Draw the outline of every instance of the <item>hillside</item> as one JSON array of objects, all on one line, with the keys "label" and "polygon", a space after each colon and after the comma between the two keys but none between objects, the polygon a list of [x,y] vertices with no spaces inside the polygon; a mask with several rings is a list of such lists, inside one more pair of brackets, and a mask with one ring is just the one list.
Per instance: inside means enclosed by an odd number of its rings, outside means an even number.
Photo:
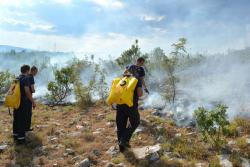
[{"label": "hillside", "polygon": [[[87,110],[81,110],[74,106],[67,106],[49,107],[40,103],[34,112],[33,121],[34,131],[28,134],[29,143],[25,146],[16,146],[11,137],[11,125],[12,117],[10,117],[3,107],[0,116],[0,166],[44,166],[48,167],[71,166],[105,166],[110,167],[115,166],[119,167],[126,166],[153,166],[157,167],[162,166],[201,166],[207,167],[210,163],[210,166],[219,166],[219,162],[225,166],[233,164],[233,166],[249,166],[247,159],[250,159],[250,120],[236,119],[231,125],[234,135],[226,138],[227,145],[221,152],[211,149],[210,146],[202,141],[196,129],[191,127],[180,128],[169,118],[163,119],[152,115],[153,110],[146,110],[140,111],[141,115],[141,124],[132,139],[132,148],[123,154],[119,153],[117,149],[116,139],[115,116],[115,111],[102,104],[97,104]],[[148,154],[145,158],[144,153]]]}]

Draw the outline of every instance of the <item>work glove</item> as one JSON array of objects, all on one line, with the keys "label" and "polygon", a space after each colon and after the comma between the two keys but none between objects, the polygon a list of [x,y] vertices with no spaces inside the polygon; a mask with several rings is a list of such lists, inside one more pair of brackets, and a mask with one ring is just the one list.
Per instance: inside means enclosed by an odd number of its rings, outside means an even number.
[{"label": "work glove", "polygon": [[145,88],[144,91],[149,94],[149,92],[147,88]]}]

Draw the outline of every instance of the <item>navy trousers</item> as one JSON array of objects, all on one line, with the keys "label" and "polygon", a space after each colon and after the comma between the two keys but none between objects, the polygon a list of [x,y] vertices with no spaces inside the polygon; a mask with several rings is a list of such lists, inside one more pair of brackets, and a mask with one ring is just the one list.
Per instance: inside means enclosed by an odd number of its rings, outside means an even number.
[{"label": "navy trousers", "polygon": [[19,108],[14,110],[13,117],[13,135],[18,139],[22,140],[23,138],[24,140],[25,134],[27,123],[27,118],[28,104],[27,100],[22,100],[20,104],[20,107]]},{"label": "navy trousers", "polygon": [[[139,125],[140,123],[140,116],[137,107],[129,107],[126,105],[117,105],[117,112],[116,116],[117,132],[118,142],[121,144],[129,143],[130,140],[134,132]],[[127,127],[128,119],[130,123]]]}]

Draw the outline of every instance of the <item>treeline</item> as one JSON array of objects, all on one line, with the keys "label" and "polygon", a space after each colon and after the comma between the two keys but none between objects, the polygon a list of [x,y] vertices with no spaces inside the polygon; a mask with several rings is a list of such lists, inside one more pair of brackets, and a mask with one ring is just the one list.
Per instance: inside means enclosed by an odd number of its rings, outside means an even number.
[{"label": "treeline", "polygon": [[[104,101],[108,93],[108,86],[110,83],[112,78],[106,80],[111,76],[113,77],[121,75],[126,66],[135,63],[137,58],[142,57],[146,59],[147,82],[153,91],[161,92],[163,97],[165,98],[168,103],[174,104],[177,93],[177,83],[181,81],[176,74],[179,70],[183,70],[198,63],[204,59],[204,57],[200,55],[196,56],[190,56],[186,49],[187,40],[184,38],[180,38],[177,42],[172,44],[172,53],[166,54],[162,48],[156,48],[150,53],[142,53],[139,45],[139,41],[137,40],[115,60],[99,60],[99,63],[94,62],[94,54],[90,58],[86,57],[83,59],[73,58],[62,67],[57,64],[51,64],[51,58],[58,58],[58,62],[59,64],[62,57],[73,57],[71,53],[34,52],[36,51],[24,52],[26,51],[14,53],[13,51],[0,54],[0,59],[3,59],[10,64],[15,64],[15,67],[21,66],[23,63],[28,64],[36,65],[41,73],[49,67],[53,73],[54,79],[46,83],[48,92],[46,98],[50,104],[56,105],[61,104],[66,102],[70,96],[74,98],[80,107],[84,107],[90,106],[95,98]],[[4,65],[1,66],[0,80],[4,80],[6,82],[1,82],[2,86],[0,91],[1,97],[6,93],[6,89],[10,84],[13,77],[12,71],[6,70]],[[163,73],[160,81],[156,79],[152,79],[157,71]],[[90,70],[91,72],[86,74],[86,72],[84,77],[83,74],[86,70]],[[154,85],[160,85],[160,87],[154,87]],[[20,70],[16,68],[15,72]]]}]

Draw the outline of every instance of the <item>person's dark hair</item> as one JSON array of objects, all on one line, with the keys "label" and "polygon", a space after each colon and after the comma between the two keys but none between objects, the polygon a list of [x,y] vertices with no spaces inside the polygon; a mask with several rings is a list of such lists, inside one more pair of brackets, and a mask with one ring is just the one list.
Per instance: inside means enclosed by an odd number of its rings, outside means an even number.
[{"label": "person's dark hair", "polygon": [[25,73],[30,71],[30,66],[28,65],[23,65],[20,70],[22,72],[20,73]]},{"label": "person's dark hair", "polygon": [[32,72],[37,72],[38,70],[39,69],[35,66],[32,66],[31,69]]},{"label": "person's dark hair", "polygon": [[145,62],[145,59],[143,57],[139,57],[137,60],[137,62]]}]

